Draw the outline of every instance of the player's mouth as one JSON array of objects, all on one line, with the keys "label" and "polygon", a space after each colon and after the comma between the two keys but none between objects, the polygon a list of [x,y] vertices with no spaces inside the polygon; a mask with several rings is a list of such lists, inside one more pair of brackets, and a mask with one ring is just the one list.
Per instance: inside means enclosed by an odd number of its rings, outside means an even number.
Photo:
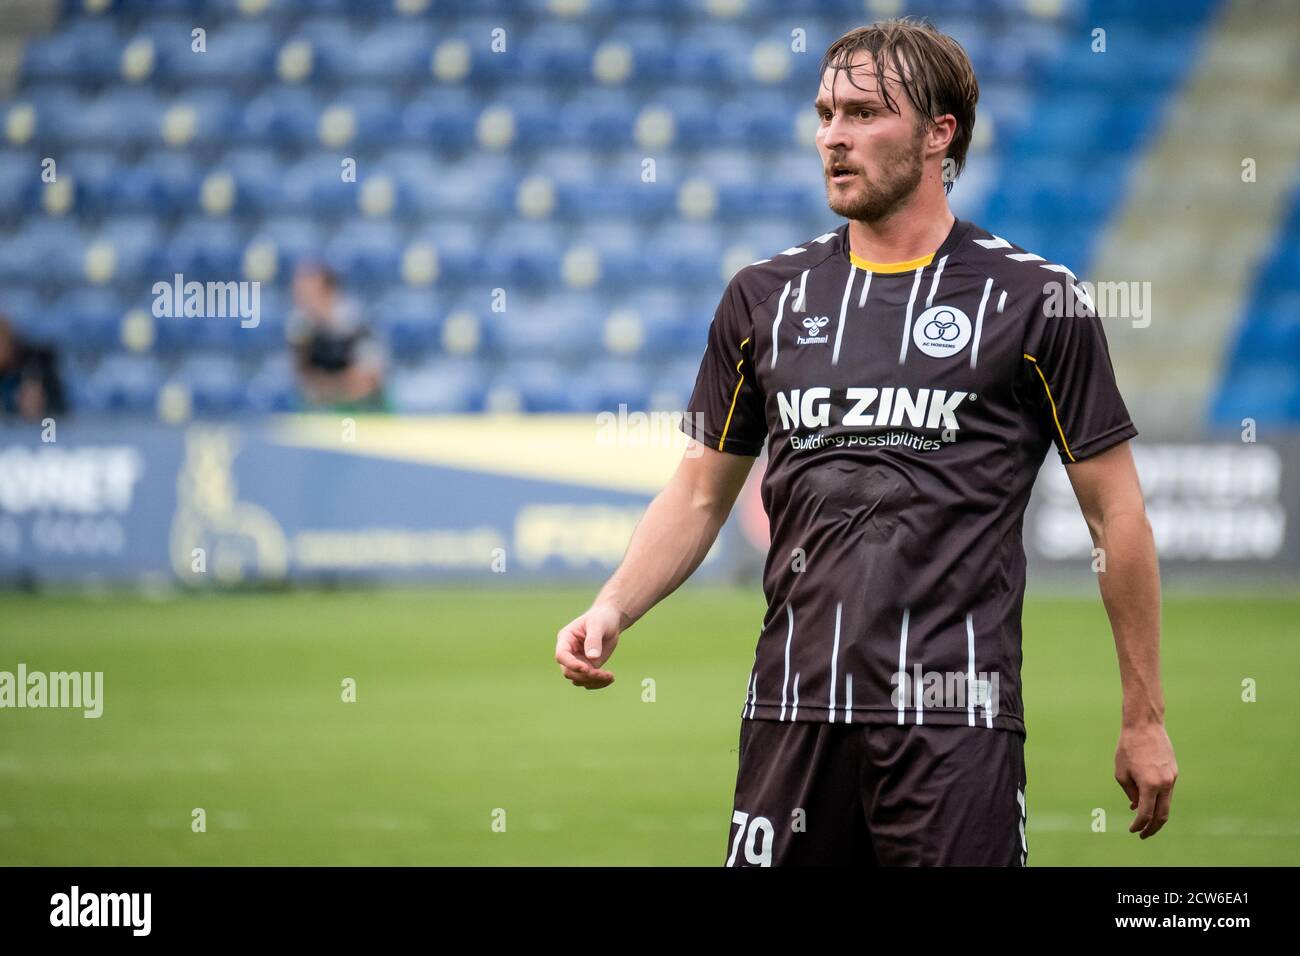
[{"label": "player's mouth", "polygon": [[843,185],[858,177],[858,171],[852,167],[842,164],[837,163],[830,166],[828,173],[828,178],[837,185]]}]

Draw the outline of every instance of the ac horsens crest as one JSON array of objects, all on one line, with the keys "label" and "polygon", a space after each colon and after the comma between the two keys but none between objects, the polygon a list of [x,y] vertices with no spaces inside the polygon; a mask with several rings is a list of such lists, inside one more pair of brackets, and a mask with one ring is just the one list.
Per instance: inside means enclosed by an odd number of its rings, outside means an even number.
[{"label": "ac horsens crest", "polygon": [[949,305],[938,305],[925,310],[917,319],[913,328],[913,339],[917,348],[926,355],[939,358],[955,355],[961,352],[970,341],[972,328],[970,320],[962,310]]}]

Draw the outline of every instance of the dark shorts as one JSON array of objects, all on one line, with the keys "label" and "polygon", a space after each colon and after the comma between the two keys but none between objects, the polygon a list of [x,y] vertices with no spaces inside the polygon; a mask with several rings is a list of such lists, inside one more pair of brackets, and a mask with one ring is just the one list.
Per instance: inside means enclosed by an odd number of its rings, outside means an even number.
[{"label": "dark shorts", "polygon": [[1024,735],[1008,730],[954,726],[840,724],[742,719],[734,810],[725,866],[833,865],[900,866],[1024,866],[1026,861]]}]

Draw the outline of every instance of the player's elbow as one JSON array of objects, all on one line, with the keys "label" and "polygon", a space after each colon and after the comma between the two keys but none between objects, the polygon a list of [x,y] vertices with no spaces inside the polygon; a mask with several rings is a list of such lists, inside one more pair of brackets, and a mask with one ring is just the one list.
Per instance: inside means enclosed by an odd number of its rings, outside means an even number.
[{"label": "player's elbow", "polygon": [[1143,502],[1139,499],[1102,510],[1093,515],[1085,515],[1095,546],[1105,548],[1126,542],[1146,542],[1154,540],[1153,530]]},{"label": "player's elbow", "polygon": [[677,500],[697,519],[706,520],[729,508],[730,504],[722,490],[716,483],[709,480],[706,475],[685,471],[680,471],[673,482]]},{"label": "player's elbow", "polygon": [[688,453],[683,458],[670,484],[679,503],[698,519],[720,525],[728,515],[743,485],[755,459],[722,453],[706,447],[700,447],[697,454]]}]

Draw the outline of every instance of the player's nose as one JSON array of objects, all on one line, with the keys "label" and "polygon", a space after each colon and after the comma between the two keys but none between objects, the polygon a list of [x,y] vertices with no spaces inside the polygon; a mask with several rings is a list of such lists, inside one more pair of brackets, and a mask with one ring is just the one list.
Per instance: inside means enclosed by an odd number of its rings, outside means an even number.
[{"label": "player's nose", "polygon": [[828,122],[820,128],[822,145],[833,153],[846,151],[851,145],[851,140],[848,135],[848,126],[846,120],[836,111]]}]

